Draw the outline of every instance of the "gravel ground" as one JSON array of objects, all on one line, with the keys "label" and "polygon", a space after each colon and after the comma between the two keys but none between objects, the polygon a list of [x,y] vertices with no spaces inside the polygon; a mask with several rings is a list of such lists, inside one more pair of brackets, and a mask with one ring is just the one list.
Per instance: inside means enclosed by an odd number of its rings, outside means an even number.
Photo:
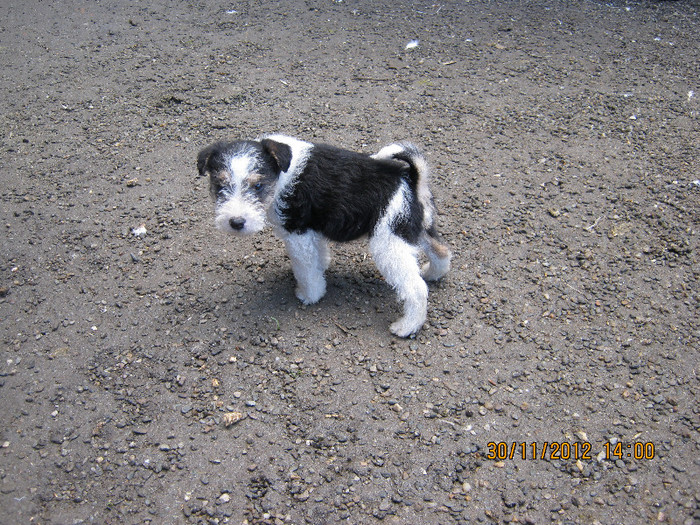
[{"label": "gravel ground", "polygon": [[[1,195],[0,328],[0,522],[4,524],[253,524],[676,523],[700,523],[699,291],[700,4],[689,1],[544,2],[309,0],[302,2],[132,0],[50,2],[7,0],[0,4]],[[454,253],[453,271],[430,290],[429,321],[415,339],[396,339],[387,328],[401,311],[361,242],[338,246],[329,273],[328,294],[319,304],[305,308],[294,298],[291,269],[280,242],[269,231],[238,241],[215,231],[207,181],[196,176],[196,153],[214,140],[252,137],[275,131],[372,153],[393,140],[411,139],[427,150],[442,232]]]}]

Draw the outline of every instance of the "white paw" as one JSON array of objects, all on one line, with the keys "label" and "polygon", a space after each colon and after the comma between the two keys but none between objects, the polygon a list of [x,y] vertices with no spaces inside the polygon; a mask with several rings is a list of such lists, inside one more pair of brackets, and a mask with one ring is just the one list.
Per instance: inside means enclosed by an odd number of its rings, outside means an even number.
[{"label": "white paw", "polygon": [[435,270],[432,264],[427,263],[422,266],[421,271],[421,277],[426,281],[433,281],[438,280],[441,276]]},{"label": "white paw", "polygon": [[421,274],[422,278],[426,281],[436,281],[440,279],[449,271],[450,265],[449,258],[445,261],[440,261],[439,263],[433,262],[426,263],[422,266],[421,270]]},{"label": "white paw", "polygon": [[303,304],[308,305],[317,303],[326,293],[325,283],[323,286],[311,288],[312,287],[307,287],[297,286],[295,292],[297,297]]},{"label": "white paw", "polygon": [[409,337],[417,332],[422,328],[423,322],[416,323],[416,322],[408,318],[404,317],[395,322],[390,325],[390,331],[395,335],[399,337],[405,338]]}]

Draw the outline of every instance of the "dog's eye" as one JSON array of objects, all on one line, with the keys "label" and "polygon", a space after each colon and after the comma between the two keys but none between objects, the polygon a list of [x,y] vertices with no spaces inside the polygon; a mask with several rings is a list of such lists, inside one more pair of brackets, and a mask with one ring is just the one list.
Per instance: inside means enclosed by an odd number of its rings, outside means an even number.
[{"label": "dog's eye", "polygon": [[259,192],[263,190],[265,186],[264,183],[261,182],[257,182],[253,187],[254,191]]}]

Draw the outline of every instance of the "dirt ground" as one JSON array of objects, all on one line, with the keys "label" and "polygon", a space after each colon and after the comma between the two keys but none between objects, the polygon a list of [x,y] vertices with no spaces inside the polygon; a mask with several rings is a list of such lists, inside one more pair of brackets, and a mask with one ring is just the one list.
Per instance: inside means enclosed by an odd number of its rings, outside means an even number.
[{"label": "dirt ground", "polygon": [[[699,245],[700,177],[700,3],[687,1],[544,2],[311,0],[303,2],[132,0],[52,2],[5,0],[0,5],[1,196],[0,337],[0,524],[333,524],[569,523],[596,524],[700,523]],[[401,313],[392,291],[374,268],[365,243],[336,246],[328,277],[328,294],[319,304],[305,308],[296,300],[289,260],[271,230],[239,241],[215,231],[207,181],[196,176],[196,152],[213,141],[279,132],[372,153],[391,141],[409,139],[424,147],[432,167],[440,230],[454,253],[453,269],[443,281],[430,286],[429,321],[415,339],[396,339],[387,328]]]}]

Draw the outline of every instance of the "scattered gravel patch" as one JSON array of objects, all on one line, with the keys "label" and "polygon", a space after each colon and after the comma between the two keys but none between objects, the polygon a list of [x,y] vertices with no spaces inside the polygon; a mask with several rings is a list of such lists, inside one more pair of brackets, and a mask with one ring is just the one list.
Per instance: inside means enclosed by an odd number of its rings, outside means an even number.
[{"label": "scattered gravel patch", "polygon": [[[246,0],[223,5],[157,1],[142,6],[117,0],[108,4],[70,2],[0,7],[2,123],[0,334],[3,350],[0,365],[0,505],[7,523],[295,523],[695,523],[700,522],[698,373],[699,319],[698,50],[700,15],[693,2],[492,3],[284,2],[269,12]],[[195,156],[205,144],[274,130],[372,153],[391,141],[411,138],[428,152],[441,231],[454,254],[453,271],[431,287],[428,323],[415,339],[397,340],[386,329],[400,310],[361,243],[338,246],[328,274],[328,295],[317,305],[301,306],[294,296],[291,271],[281,244],[268,232],[236,242],[214,232],[206,180],[196,177]]]}]

